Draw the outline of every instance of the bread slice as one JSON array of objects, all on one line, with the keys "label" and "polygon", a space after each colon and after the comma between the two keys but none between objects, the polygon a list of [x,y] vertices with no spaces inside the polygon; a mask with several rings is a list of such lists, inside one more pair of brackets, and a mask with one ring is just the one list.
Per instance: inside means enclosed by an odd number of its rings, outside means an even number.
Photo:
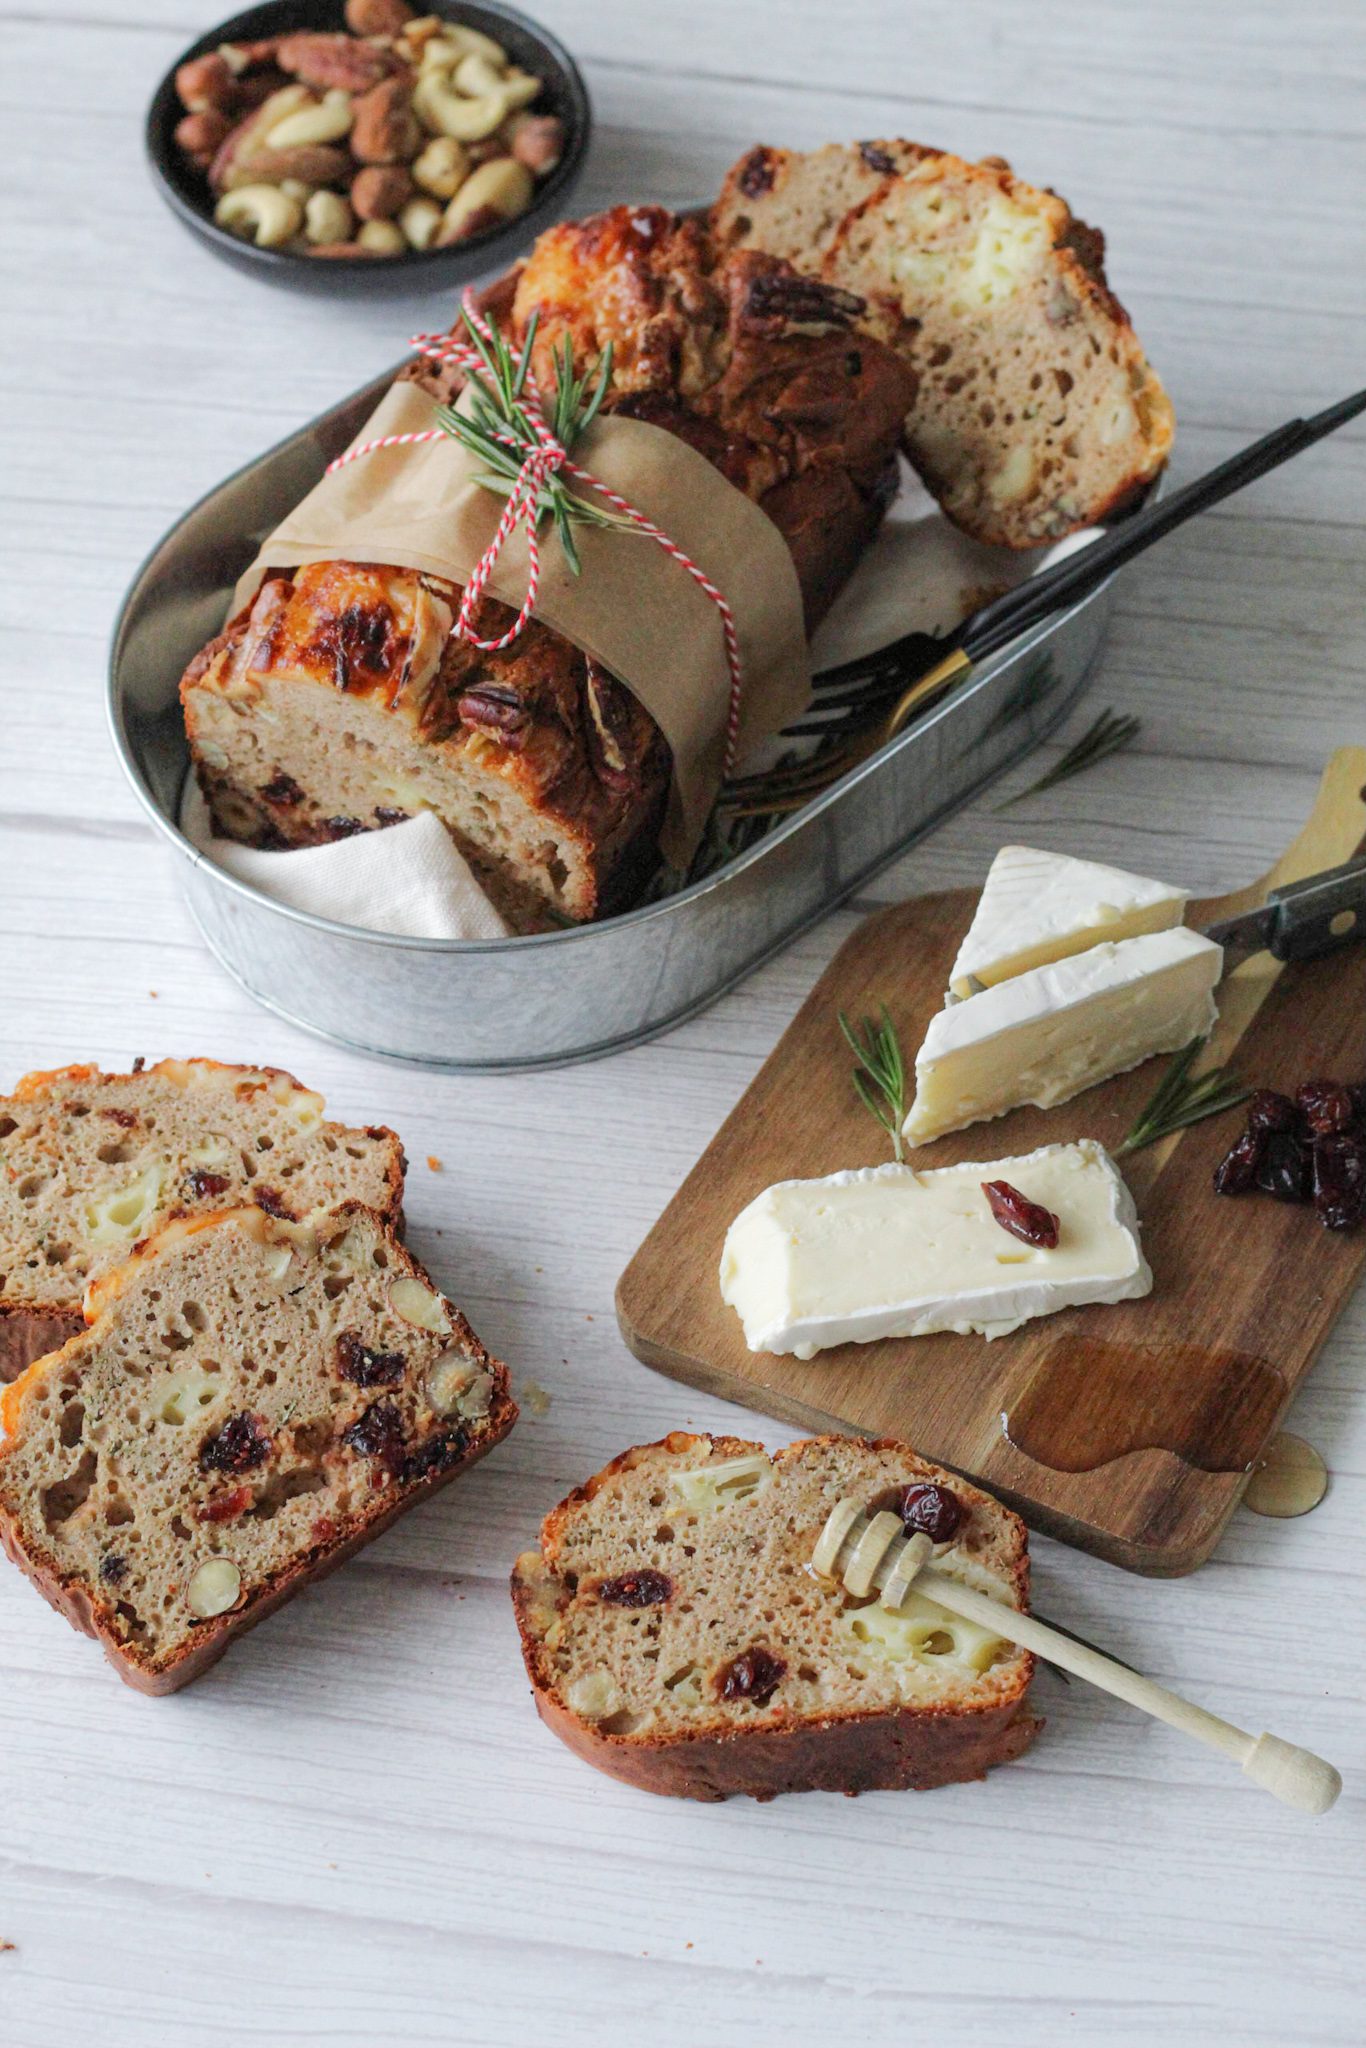
[{"label": "bread slice", "polygon": [[141,1691],[165,1694],[196,1678],[242,1632],[383,1530],[396,1516],[492,1449],[517,1419],[506,1373],[374,1211],[350,1202],[306,1224],[278,1221],[253,1206],[174,1222],[91,1288],[89,1329],[31,1367],[5,1392],[0,1410],[8,1437],[0,1446],[0,1543],[72,1625],[99,1638],[121,1676]]},{"label": "bread slice", "polygon": [[1164,465],[1173,439],[1172,407],[1105,275],[1103,235],[1075,218],[1064,199],[1017,179],[1001,158],[975,163],[909,142],[893,140],[829,146],[806,154],[768,148],[753,149],[729,173],[712,218],[719,239],[777,255],[868,301],[863,324],[897,349],[919,378],[905,444],[914,465],[949,517],[977,539],[1019,549],[1036,547],[1110,515],[1135,498]]},{"label": "bread slice", "polygon": [[7,1380],[83,1327],[81,1304],[85,1286],[176,1214],[231,1208],[248,1200],[285,1219],[352,1199],[367,1203],[401,1231],[404,1163],[400,1140],[384,1126],[355,1129],[323,1120],[324,1100],[281,1069],[225,1065],[206,1059],[168,1060],[130,1074],[106,1074],[90,1064],[28,1074],[0,1104],[0,1380]]},{"label": "bread slice", "polygon": [[952,1543],[936,1548],[937,1566],[996,1598],[1027,1608],[1029,1572],[1024,1524],[985,1494],[891,1440],[811,1439],[768,1456],[756,1442],[681,1433],[623,1453],[545,1517],[540,1548],[518,1558],[511,1585],[525,1659],[540,1716],[576,1753],[608,1774],[656,1793],[716,1801],[741,1792],[763,1800],[785,1791],[925,1788],[973,1778],[1023,1752],[1040,1726],[1025,1704],[1034,1662],[1026,1652],[976,1630],[914,1593],[896,1615],[814,1578],[809,1561],[831,1509],[846,1495],[882,1506],[912,1482],[950,1489],[963,1513]]}]

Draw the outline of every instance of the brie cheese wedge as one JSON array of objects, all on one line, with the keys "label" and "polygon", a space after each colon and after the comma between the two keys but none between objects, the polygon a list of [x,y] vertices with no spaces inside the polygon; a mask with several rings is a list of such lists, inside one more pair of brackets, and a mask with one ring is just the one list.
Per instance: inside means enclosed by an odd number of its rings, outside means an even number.
[{"label": "brie cheese wedge", "polygon": [[1097,863],[1018,846],[1000,849],[988,872],[974,916],[950,973],[950,993],[961,999],[1017,975],[1096,946],[1179,925],[1184,914],[1187,891]]},{"label": "brie cheese wedge", "polygon": [[915,1145],[1028,1103],[1050,1108],[1158,1053],[1178,1049],[1210,1032],[1218,1016],[1213,991],[1222,970],[1222,948],[1182,925],[1172,929],[1092,947],[1087,952],[1025,972],[935,1014],[916,1059],[916,1095],[902,1129]]},{"label": "brie cheese wedge", "polygon": [[[902,1164],[777,1183],[762,1193],[731,1223],[719,1268],[722,1297],[740,1316],[748,1349],[809,1359],[828,1346],[950,1331],[996,1337],[1060,1308],[1137,1298],[1150,1292],[1153,1277],[1140,1249],[1136,1212],[1128,1189],[1102,1145],[1087,1141],[1046,1146],[1026,1156],[919,1171]],[[993,1215],[981,1184],[1003,1178],[1059,1217],[1058,1245],[1052,1249],[1035,1248],[1006,1231]]]}]

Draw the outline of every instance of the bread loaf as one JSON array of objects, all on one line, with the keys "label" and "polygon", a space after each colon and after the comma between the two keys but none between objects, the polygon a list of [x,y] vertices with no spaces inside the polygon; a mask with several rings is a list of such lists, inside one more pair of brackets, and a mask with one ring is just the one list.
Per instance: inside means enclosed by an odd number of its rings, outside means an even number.
[{"label": "bread loaf", "polygon": [[921,1789],[976,1777],[1027,1748],[1039,1725],[1026,1706],[1033,1662],[1028,1654],[963,1622],[913,1592],[895,1614],[812,1576],[811,1557],[832,1508],[847,1495],[878,1506],[904,1502],[907,1488],[935,1488],[960,1514],[951,1541],[936,1547],[936,1566],[993,1597],[1028,1608],[1028,1561],[1024,1526],[990,1497],[891,1441],[816,1438],[768,1455],[752,1441],[676,1433],[621,1455],[545,1517],[540,1548],[519,1557],[511,1584],[526,1664],[540,1716],[575,1752],[607,1773],[645,1790],[706,1800],[804,1790]]},{"label": "bread loaf", "polygon": [[324,1120],[324,1099],[280,1069],[225,1065],[205,1059],[167,1060],[129,1074],[105,1074],[91,1064],[29,1074],[0,1103],[0,1379],[12,1379],[23,1367],[83,1327],[81,1303],[87,1283],[127,1256],[131,1248],[177,1214],[228,1208],[250,1201],[279,1217],[295,1218],[349,1199],[363,1201],[401,1229],[404,1165],[400,1140],[385,1126],[354,1129]]},{"label": "bread loaf", "polygon": [[[388,825],[425,808],[436,811],[507,921],[521,931],[598,918],[625,904],[655,867],[672,763],[656,723],[617,678],[537,621],[505,650],[488,655],[450,636],[461,590],[448,580],[357,560],[324,562],[268,578],[254,599],[188,666],[180,690],[196,770],[220,832],[261,845],[302,846]],[[719,256],[702,226],[655,207],[620,208],[543,234],[524,267],[490,297],[504,335],[519,346],[537,317],[536,374],[542,390],[554,390],[553,349],[572,340],[575,371],[593,375],[610,340],[615,355],[605,411],[642,419],[686,440],[767,513],[790,546],[810,624],[822,615],[879,522],[894,483],[896,446],[914,382],[895,354],[870,341],[849,346],[855,301],[753,251]],[[513,622],[507,606],[485,597],[473,622],[482,639],[497,639]],[[411,375],[435,396],[450,397],[460,377],[415,364]]]},{"label": "bread loaf", "polygon": [[1104,274],[1104,236],[1075,218],[1061,197],[1018,180],[1000,158],[976,163],[904,141],[875,141],[799,152],[757,147],[731,169],[712,218],[722,244],[768,251],[867,301],[863,322],[917,373],[917,394],[906,423],[906,447],[917,469],[950,518],[980,541],[1032,548],[1113,514],[1141,493],[1165,462],[1174,432],[1171,406]]},{"label": "bread loaf", "polygon": [[492,1449],[517,1418],[505,1372],[375,1212],[351,1202],[306,1224],[280,1221],[253,1207],[175,1221],[92,1287],[89,1328],[32,1366],[6,1391],[0,1408],[7,1436],[0,1444],[0,1542],[60,1613],[101,1641],[120,1675],[143,1692],[169,1693],[204,1671],[237,1635],[380,1532],[396,1515]]}]

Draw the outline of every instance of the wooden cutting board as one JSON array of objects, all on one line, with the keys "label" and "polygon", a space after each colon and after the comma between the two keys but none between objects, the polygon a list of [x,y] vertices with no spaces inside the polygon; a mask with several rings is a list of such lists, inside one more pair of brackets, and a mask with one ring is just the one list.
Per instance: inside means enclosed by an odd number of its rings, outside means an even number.
[{"label": "wooden cutting board", "polygon": [[[993,1341],[948,1334],[828,1350],[809,1362],[747,1351],[737,1316],[720,1301],[717,1272],[725,1231],[737,1213],[770,1182],[882,1162],[891,1152],[855,1096],[836,1013],[858,1017],[888,1003],[909,1062],[942,995],[976,895],[962,891],[917,899],[872,916],[841,949],[744,1097],[632,1260],[617,1290],[620,1327],[634,1354],[662,1373],[808,1429],[892,1435],[990,1487],[1039,1528],[1141,1573],[1172,1575],[1191,1571],[1210,1555],[1262,1451],[1356,1283],[1366,1256],[1366,1231],[1326,1233],[1308,1207],[1285,1206],[1260,1193],[1237,1200],[1213,1195],[1210,1174],[1242,1124],[1235,1110],[1121,1161],[1138,1206],[1156,1286],[1143,1301],[1065,1311]],[[1293,1089],[1311,1075],[1366,1078],[1366,944],[1286,969],[1260,954],[1224,980],[1211,1058],[1230,1061],[1247,1084]],[[1027,1108],[916,1150],[917,1166],[1000,1157],[1087,1135],[1116,1149],[1165,1070],[1159,1059],[1048,1112]],[[1303,833],[1267,877],[1239,893],[1190,905],[1196,927],[1256,906],[1270,888],[1350,860],[1366,838],[1366,747],[1334,755]]]}]

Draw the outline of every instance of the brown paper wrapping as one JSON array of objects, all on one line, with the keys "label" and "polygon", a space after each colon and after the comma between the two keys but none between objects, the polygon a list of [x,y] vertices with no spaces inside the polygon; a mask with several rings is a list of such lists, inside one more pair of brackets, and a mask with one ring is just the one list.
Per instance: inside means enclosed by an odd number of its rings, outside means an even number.
[{"label": "brown paper wrapping", "polygon": [[[575,527],[583,575],[573,576],[551,528],[543,524],[537,616],[623,680],[653,716],[673,751],[673,788],[660,847],[671,864],[685,866],[695,847],[721,782],[731,685],[717,606],[658,543],[639,533]],[[740,643],[743,689],[737,758],[801,714],[810,699],[810,674],[800,589],[789,551],[773,522],[700,455],[673,435],[643,422],[601,416],[574,447],[574,459],[655,522],[708,576],[732,606]],[[267,570],[339,558],[404,566],[463,584],[493,537],[504,501],[472,480],[478,462],[445,435],[430,444],[372,451],[319,482],[265,542],[235,591],[234,612],[255,593]],[[434,425],[432,400],[413,383],[395,383],[352,445],[390,434],[420,432]],[[487,588],[516,610],[525,598],[528,563],[521,528],[503,546]]]}]

